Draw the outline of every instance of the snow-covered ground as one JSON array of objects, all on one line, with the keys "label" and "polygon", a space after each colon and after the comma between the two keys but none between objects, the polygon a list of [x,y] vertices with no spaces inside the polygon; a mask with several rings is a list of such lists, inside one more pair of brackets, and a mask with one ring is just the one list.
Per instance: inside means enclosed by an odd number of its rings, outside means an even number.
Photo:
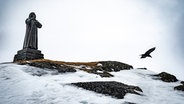
[{"label": "snow-covered ground", "polygon": [[[125,102],[130,102],[138,104],[183,104],[184,100],[184,93],[179,91],[174,91],[172,87],[179,85],[179,82],[169,83],[163,82],[159,80],[155,80],[150,77],[150,74],[155,74],[154,72],[146,70],[135,69],[129,70],[125,70],[118,72],[111,72],[115,76],[111,78],[101,78],[99,75],[91,74],[78,70],[74,73],[69,73],[59,74],[55,71],[41,69],[24,65],[8,64],[0,64],[0,104],[128,104]],[[136,95],[132,94],[127,94],[124,99],[118,99],[108,96],[85,90],[84,89],[68,85],[68,83],[77,82],[84,82],[86,81],[116,81],[131,85],[139,86],[143,91],[143,96]],[[45,75],[39,76],[40,73]]]}]

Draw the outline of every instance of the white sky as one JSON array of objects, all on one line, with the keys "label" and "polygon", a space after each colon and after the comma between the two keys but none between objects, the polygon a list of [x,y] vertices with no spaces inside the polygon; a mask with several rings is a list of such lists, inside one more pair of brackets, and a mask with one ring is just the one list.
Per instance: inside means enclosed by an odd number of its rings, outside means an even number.
[{"label": "white sky", "polygon": [[[4,6],[4,12],[1,11],[3,15],[1,16],[2,25],[0,26],[1,40],[4,40],[2,44],[0,52],[0,62],[11,61],[18,50],[22,49],[23,41],[25,34],[25,30],[26,26],[24,21],[28,16],[30,12],[35,12],[37,16],[37,20],[44,26],[39,30],[39,48],[45,56],[46,59],[66,61],[91,61],[112,60],[119,61],[133,65],[135,67],[146,67],[156,72],[165,71],[176,75],[178,78],[183,79],[184,72],[183,68],[182,61],[179,55],[175,55],[176,41],[174,27],[180,15],[172,9],[179,5],[177,0],[138,0],[78,0],[41,0],[39,1],[35,0],[27,1],[19,0],[15,1],[7,0],[6,5],[6,9]],[[139,55],[143,53],[148,49],[153,47],[156,46],[156,50],[152,54],[153,58],[141,59]]]}]

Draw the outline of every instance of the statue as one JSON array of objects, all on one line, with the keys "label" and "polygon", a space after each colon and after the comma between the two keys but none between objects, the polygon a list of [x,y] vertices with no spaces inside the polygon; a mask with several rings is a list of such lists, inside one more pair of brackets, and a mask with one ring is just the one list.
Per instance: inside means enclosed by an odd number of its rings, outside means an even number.
[{"label": "statue", "polygon": [[42,26],[36,19],[36,14],[33,12],[32,12],[28,15],[30,16],[26,19],[25,24],[26,22],[26,31],[23,47],[23,49],[28,48],[34,49],[38,49],[38,35],[37,28],[41,28]]},{"label": "statue", "polygon": [[36,19],[36,14],[33,12],[31,12],[25,22],[26,24],[26,32],[24,40],[23,49],[18,51],[16,55],[14,57],[14,62],[23,60],[27,60],[42,59],[44,58],[44,55],[40,52],[42,51],[38,50],[38,28],[41,28],[42,27],[41,23],[39,23]]}]

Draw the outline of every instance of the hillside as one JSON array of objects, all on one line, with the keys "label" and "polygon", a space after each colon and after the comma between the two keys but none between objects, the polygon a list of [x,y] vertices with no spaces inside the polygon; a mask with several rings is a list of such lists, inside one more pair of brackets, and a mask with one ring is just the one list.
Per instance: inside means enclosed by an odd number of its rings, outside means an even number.
[{"label": "hillside", "polygon": [[[0,104],[182,104],[184,100],[184,92],[179,90],[182,90],[183,82],[180,81],[174,76],[164,72],[159,74],[148,70],[138,69],[133,68],[133,66],[124,63],[113,61],[86,62],[67,62],[47,60],[34,60],[32,61],[28,61],[13,63],[4,63],[0,64]],[[114,96],[116,95],[121,96],[121,97]]]}]

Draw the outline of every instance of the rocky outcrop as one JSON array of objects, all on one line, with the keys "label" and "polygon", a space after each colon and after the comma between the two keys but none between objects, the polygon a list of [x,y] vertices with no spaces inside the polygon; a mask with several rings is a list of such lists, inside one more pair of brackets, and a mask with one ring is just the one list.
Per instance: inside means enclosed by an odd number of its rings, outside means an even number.
[{"label": "rocky outcrop", "polygon": [[181,81],[181,84],[183,85],[179,85],[175,87],[174,86],[174,90],[184,91],[184,81]]},{"label": "rocky outcrop", "polygon": [[138,68],[136,69],[146,70],[148,69],[144,67],[145,68]]},{"label": "rocky outcrop", "polygon": [[17,62],[18,64],[25,65],[25,64],[36,67],[43,68],[54,69],[59,70],[57,71],[61,73],[70,72],[76,72],[76,69],[82,70],[86,72],[96,74],[102,77],[113,77],[113,75],[108,72],[116,72],[122,70],[128,70],[133,68],[133,66],[123,63],[115,61],[107,61],[91,62],[67,62],[59,61],[55,61],[43,59],[41,60],[35,60],[23,61]]},{"label": "rocky outcrop", "polygon": [[64,65],[66,66],[63,65],[61,65],[54,63],[50,62],[46,62],[42,61],[44,62],[32,62],[18,63],[24,65],[25,64],[36,67],[43,68],[53,69],[58,71],[59,73],[72,72],[76,72],[75,68]]},{"label": "rocky outcrop", "polygon": [[125,104],[135,104],[137,103],[127,102],[122,103]]},{"label": "rocky outcrop", "polygon": [[180,81],[182,82],[180,83],[184,85],[184,81]]},{"label": "rocky outcrop", "polygon": [[104,94],[109,95],[116,98],[121,99],[123,99],[126,94],[129,93],[140,95],[141,95],[140,92],[142,92],[142,89],[137,86],[133,86],[124,84],[119,82],[113,81],[101,81],[97,82],[85,82],[71,83],[71,84],[76,86],[81,87],[87,90],[93,91],[95,92]]},{"label": "rocky outcrop", "polygon": [[100,62],[96,62],[96,64],[92,66],[91,65],[89,69],[89,66],[86,65],[81,68],[80,69],[87,72],[99,75],[102,77],[113,77],[113,75],[108,72],[116,72],[122,70],[129,70],[133,68],[133,66],[123,63],[115,61],[98,61]]},{"label": "rocky outcrop", "polygon": [[158,77],[157,79],[159,79],[165,82],[175,82],[179,80],[175,77],[175,76],[165,72],[162,72],[156,75],[152,75]]},{"label": "rocky outcrop", "polygon": [[103,69],[102,70],[110,72],[115,71],[116,72],[122,70],[129,69],[133,69],[133,66],[123,63],[115,61],[102,61],[98,62],[103,65],[99,66],[99,67]]},{"label": "rocky outcrop", "polygon": [[175,87],[174,86],[174,90],[184,91],[184,85],[180,85]]}]

